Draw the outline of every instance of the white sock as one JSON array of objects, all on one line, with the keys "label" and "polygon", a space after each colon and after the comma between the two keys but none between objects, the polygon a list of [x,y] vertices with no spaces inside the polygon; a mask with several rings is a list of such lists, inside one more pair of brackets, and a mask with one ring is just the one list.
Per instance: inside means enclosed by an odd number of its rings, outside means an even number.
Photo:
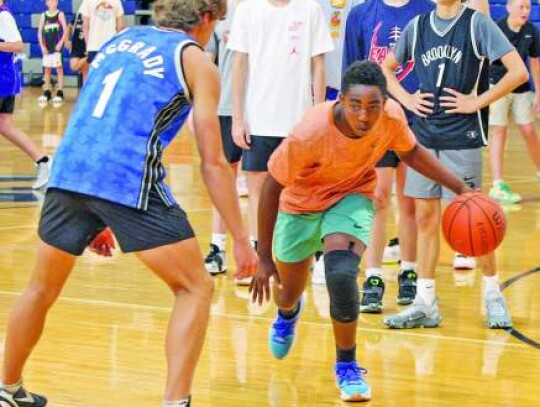
[{"label": "white sock", "polygon": [[425,305],[431,305],[435,300],[435,279],[429,279],[419,278],[417,281],[417,298],[421,300]]},{"label": "white sock", "polygon": [[382,279],[383,277],[383,269],[381,268],[367,268],[366,271],[366,278],[368,278],[374,276],[378,277]]},{"label": "white sock", "polygon": [[500,185],[500,184],[504,182],[505,181],[501,178],[502,179],[493,179],[493,186],[496,187]]},{"label": "white sock", "polygon": [[212,233],[211,243],[217,246],[220,250],[221,251],[225,251],[227,236],[226,234],[214,233]]},{"label": "white sock", "polygon": [[17,392],[22,386],[22,380],[19,380],[17,383],[9,385],[0,382],[0,388],[5,390],[9,393],[13,394]]},{"label": "white sock", "polygon": [[190,398],[188,398],[184,399],[175,401],[163,401],[162,407],[185,407],[189,406]]},{"label": "white sock", "polygon": [[257,247],[257,243],[258,239],[256,237],[252,236],[250,236],[250,241],[252,246],[255,248]]},{"label": "white sock", "polygon": [[400,272],[407,270],[416,270],[417,263],[415,262],[411,262],[403,260],[402,259],[400,266]]},{"label": "white sock", "polygon": [[497,274],[493,275],[495,276],[483,276],[484,286],[484,293],[488,292],[493,290],[497,292],[500,292],[499,282],[499,278]]}]

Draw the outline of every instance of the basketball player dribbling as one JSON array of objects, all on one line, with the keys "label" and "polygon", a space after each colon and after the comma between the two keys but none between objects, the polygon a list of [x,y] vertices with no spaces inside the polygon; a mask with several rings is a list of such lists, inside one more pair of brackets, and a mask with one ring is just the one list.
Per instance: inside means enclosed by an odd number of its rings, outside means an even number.
[{"label": "basketball player dribbling", "polygon": [[339,101],[320,104],[309,110],[273,154],[269,162],[269,172],[262,189],[258,215],[260,265],[250,288],[253,300],[261,302],[270,296],[270,277],[274,277],[273,291],[279,314],[270,329],[269,344],[272,354],[279,359],[286,358],[294,341],[296,326],[303,308],[302,294],[308,280],[313,253],[324,249],[325,274],[336,346],[335,376],[343,401],[362,401],[371,399],[371,391],[363,378],[364,371],[356,362],[356,340],[359,298],[357,276],[360,259],[370,242],[374,215],[373,196],[376,184],[375,165],[389,148],[397,152],[405,163],[425,175],[436,180],[458,194],[472,190],[463,181],[453,175],[424,148],[418,144],[408,126],[404,112],[397,102],[386,98],[386,81],[380,67],[372,61],[354,62],[345,72]]},{"label": "basketball player dribbling", "polygon": [[92,239],[108,225],[114,233],[123,251],[136,253],[143,263],[169,286],[176,299],[167,334],[167,353],[168,371],[163,407],[186,407],[190,405],[192,380],[205,337],[213,288],[212,279],[205,270],[202,254],[185,213],[176,203],[168,187],[164,184],[165,170],[161,161],[162,153],[178,132],[193,105],[196,140],[201,158],[201,172],[213,203],[220,212],[233,237],[238,277],[246,278],[256,270],[257,258],[242,224],[233,175],[222,151],[217,110],[219,95],[219,76],[216,68],[199,47],[208,41],[216,23],[226,12],[226,0],[157,0],[154,4],[154,20],[158,27],[135,27],[124,30],[98,52],[91,66],[91,72],[74,110],[57,154],[40,220],[37,262],[31,281],[12,311],[8,324],[0,391],[0,405],[12,407],[42,407],[48,404],[45,397],[27,392],[22,385],[22,373],[26,360],[41,336],[48,311],[59,295],[75,263]]},{"label": "basketball player dribbling", "polygon": [[[487,123],[483,120],[480,110],[505,95],[528,78],[527,70],[517,52],[490,18],[463,5],[460,0],[438,0],[435,11],[415,18],[405,29],[392,54],[388,56],[383,65],[390,93],[415,115],[412,128],[420,143],[450,170],[474,188],[480,188],[482,184],[482,148],[486,142]],[[437,327],[441,319],[435,295],[435,269],[439,253],[440,237],[441,199],[448,200],[454,196],[451,192],[442,188],[439,183],[427,179],[414,171],[408,171],[404,194],[415,198],[418,232],[418,269],[417,294],[414,303],[400,312],[384,319],[384,323],[391,328]],[[484,297],[488,328],[507,328],[513,324],[499,285],[494,253],[478,258],[484,275]],[[477,91],[483,64],[487,58],[491,61],[501,60],[504,66],[511,69],[495,87],[477,95]],[[401,86],[394,73],[397,65],[412,58],[415,62],[415,72],[421,83],[421,89],[412,95]]]}]

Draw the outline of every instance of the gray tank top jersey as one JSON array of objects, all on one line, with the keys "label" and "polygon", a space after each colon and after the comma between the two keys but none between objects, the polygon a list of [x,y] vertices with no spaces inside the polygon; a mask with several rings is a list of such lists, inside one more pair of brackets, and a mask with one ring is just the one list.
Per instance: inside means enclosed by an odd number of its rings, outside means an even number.
[{"label": "gray tank top jersey", "polygon": [[446,95],[443,88],[452,88],[463,94],[468,94],[478,89],[483,70],[483,66],[487,61],[480,55],[476,45],[473,27],[476,11],[463,7],[458,17],[442,32],[437,29],[434,20],[434,11],[419,17],[416,21],[414,32],[413,51],[415,63],[415,71],[420,81],[420,90],[425,93],[433,93],[435,106],[434,113],[425,118],[416,117],[413,123],[413,129],[420,142],[428,148],[446,150],[479,148],[487,143],[487,122],[481,112],[470,114],[448,114],[440,104],[440,96]]}]

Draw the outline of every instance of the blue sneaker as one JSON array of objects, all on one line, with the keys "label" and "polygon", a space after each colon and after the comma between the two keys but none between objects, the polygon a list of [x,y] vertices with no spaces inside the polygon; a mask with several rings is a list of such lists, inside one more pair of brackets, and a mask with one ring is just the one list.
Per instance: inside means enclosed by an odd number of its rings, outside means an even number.
[{"label": "blue sneaker", "polygon": [[298,304],[298,311],[296,316],[292,319],[285,319],[278,313],[276,318],[270,329],[269,336],[269,346],[273,355],[278,359],[282,359],[286,357],[294,342],[295,336],[295,327],[298,321],[303,308],[303,299],[301,298]]},{"label": "blue sneaker", "polygon": [[363,378],[363,374],[367,373],[367,371],[359,366],[356,361],[351,362],[337,362],[335,367],[336,381],[341,393],[341,400],[354,402],[365,401],[369,401],[371,398],[371,390]]}]

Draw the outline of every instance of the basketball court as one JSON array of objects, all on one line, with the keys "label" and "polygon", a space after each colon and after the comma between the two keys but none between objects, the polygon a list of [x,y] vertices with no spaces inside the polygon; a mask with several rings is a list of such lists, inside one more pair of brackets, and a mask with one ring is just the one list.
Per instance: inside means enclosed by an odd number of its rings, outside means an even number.
[{"label": "basketball court", "polygon": [[[451,265],[453,253],[443,244],[437,278],[443,324],[437,329],[391,330],[384,327],[381,315],[360,314],[358,336],[358,362],[370,372],[365,377],[374,392],[370,407],[494,406],[517,407],[540,406],[539,374],[540,367],[540,182],[534,176],[533,168],[520,137],[513,128],[505,162],[508,181],[525,198],[522,204],[507,208],[507,236],[497,253],[505,294],[514,319],[515,331],[489,330],[483,326],[480,272],[454,272]],[[81,258],[59,301],[49,316],[44,336],[29,362],[25,377],[29,390],[48,395],[50,407],[147,407],[159,404],[165,378],[164,335],[173,298],[168,289],[132,255],[117,254],[110,260],[88,253]],[[333,376],[335,351],[325,286],[309,284],[306,294],[306,308],[299,325],[297,341],[288,358],[282,361],[272,359],[267,346],[268,328],[275,315],[274,304],[261,307],[249,305],[247,288],[234,286],[231,266],[228,273],[215,278],[216,286],[206,344],[198,367],[193,390],[193,405],[206,407],[268,406],[272,407],[345,406],[339,399]],[[11,306],[27,282],[34,263],[37,238],[36,230],[43,193],[30,190],[34,169],[31,162],[16,147],[1,138],[0,188],[0,353],[3,349],[6,319]],[[206,253],[211,227],[211,208],[199,172],[197,151],[188,132],[170,146],[165,159],[169,183],[196,230],[202,249]],[[66,103],[60,109],[39,108],[36,102],[38,90],[25,90],[17,100],[15,123],[51,154],[60,141],[76,96],[76,90],[66,91]],[[397,266],[388,266],[386,276],[385,314],[396,312]],[[491,181],[486,154],[484,165],[486,172],[485,187]],[[242,208],[246,211],[247,199],[242,199]]]}]

